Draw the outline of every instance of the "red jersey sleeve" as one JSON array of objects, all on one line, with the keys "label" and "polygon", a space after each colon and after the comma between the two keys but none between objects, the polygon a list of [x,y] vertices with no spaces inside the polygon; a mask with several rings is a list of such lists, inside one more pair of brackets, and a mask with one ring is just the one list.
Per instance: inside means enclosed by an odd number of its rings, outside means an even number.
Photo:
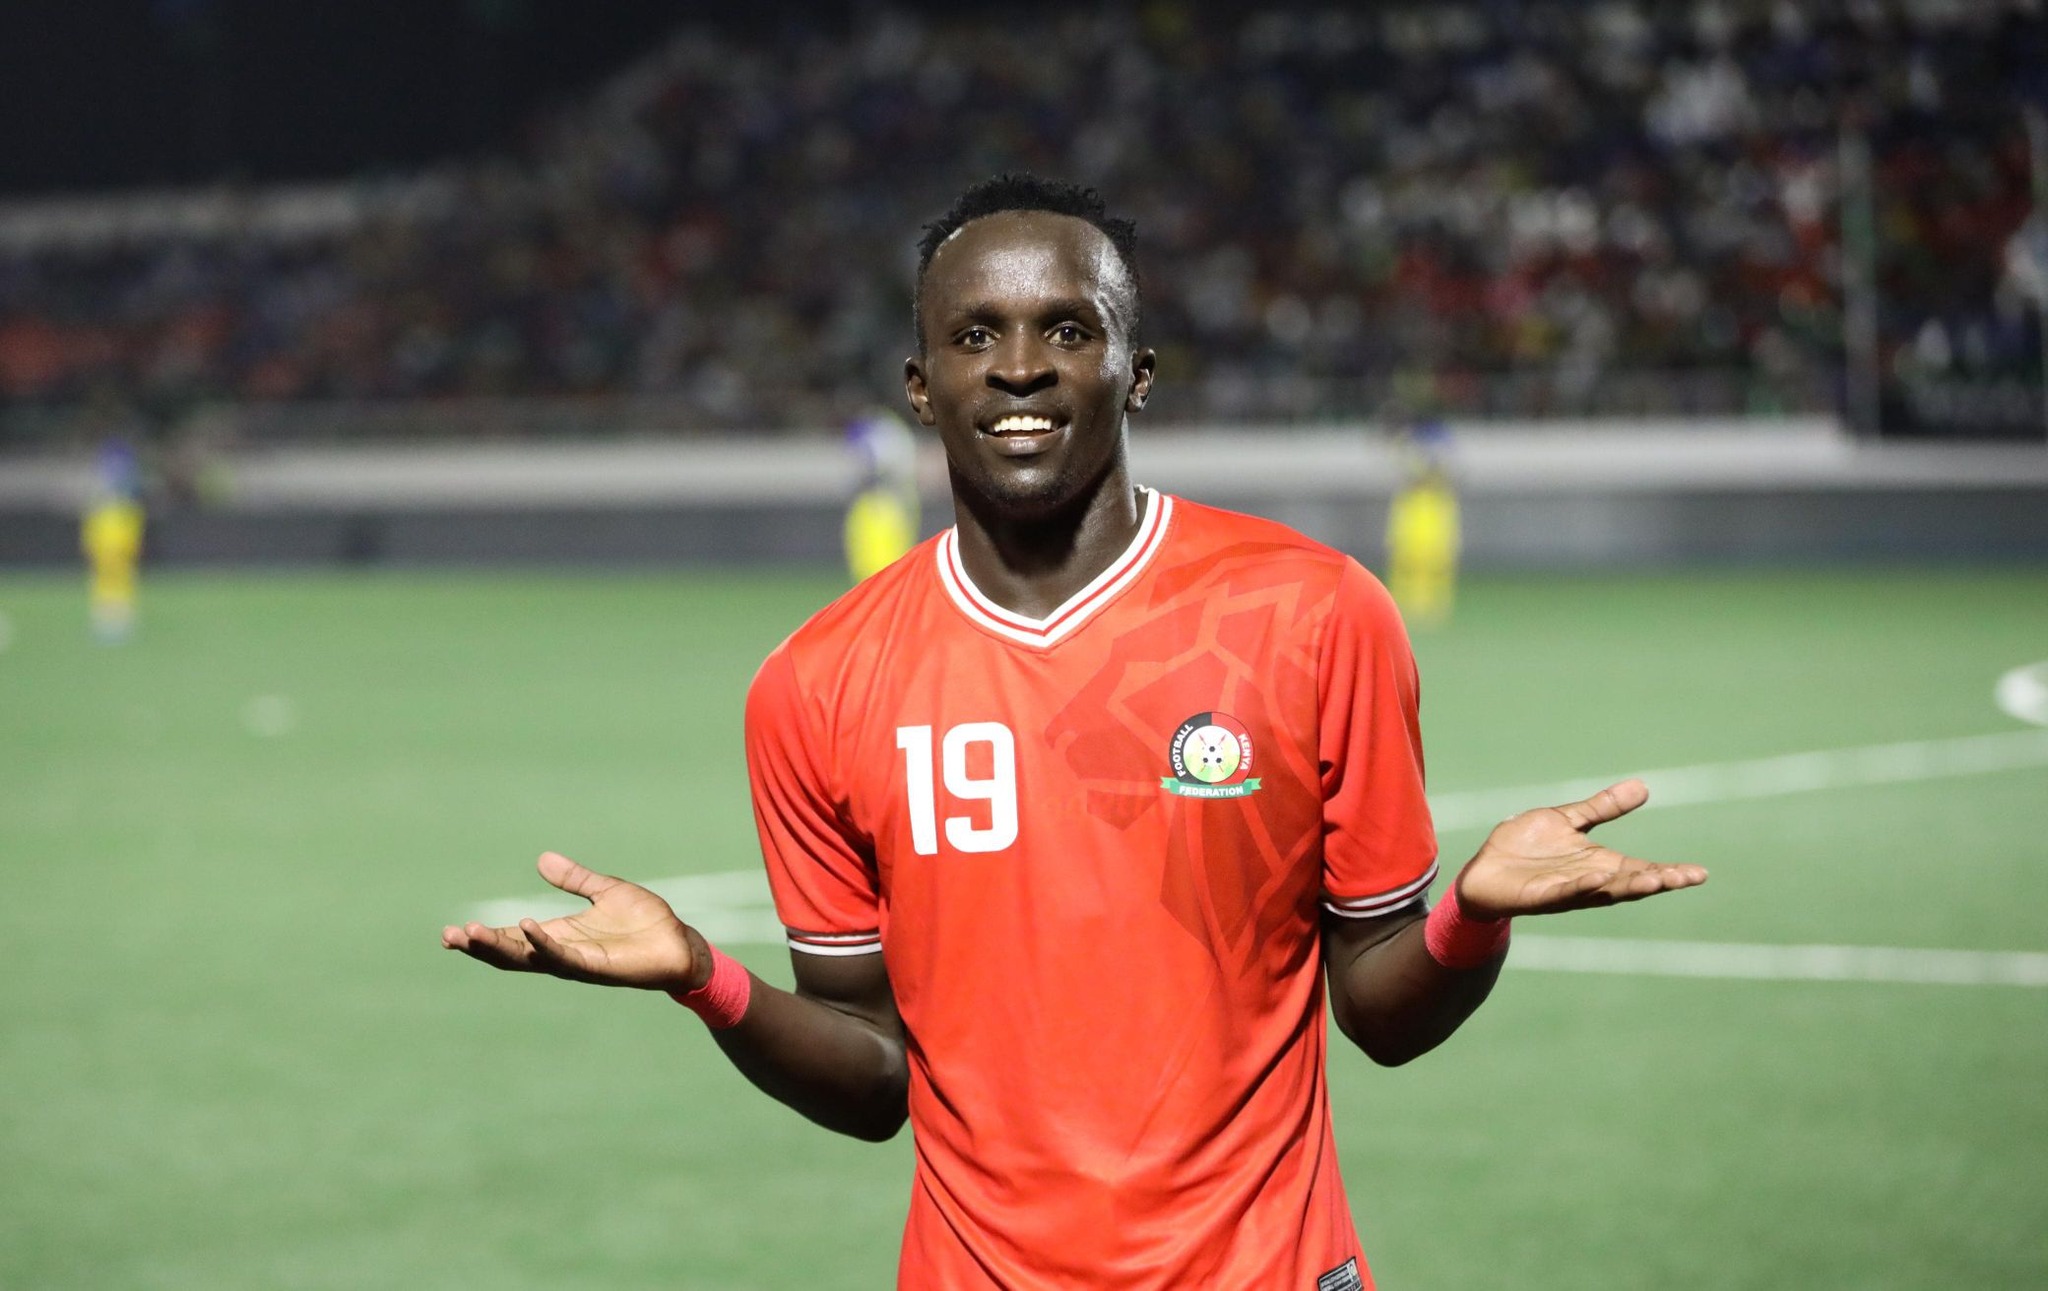
[{"label": "red jersey sleeve", "polygon": [[1436,874],[1436,841],[1425,793],[1424,762],[1419,723],[1419,680],[1408,637],[1392,599],[1378,580],[1355,561],[1347,560],[1324,631],[1319,660],[1319,752],[1323,797],[1323,889],[1326,909],[1345,917],[1382,915],[1425,895]]},{"label": "red jersey sleeve", "polygon": [[848,823],[822,771],[816,748],[818,732],[785,644],[767,656],[749,691],[745,717],[745,743],[754,815],[772,894],[792,949],[814,954],[847,955],[880,951],[878,890],[871,846]]}]

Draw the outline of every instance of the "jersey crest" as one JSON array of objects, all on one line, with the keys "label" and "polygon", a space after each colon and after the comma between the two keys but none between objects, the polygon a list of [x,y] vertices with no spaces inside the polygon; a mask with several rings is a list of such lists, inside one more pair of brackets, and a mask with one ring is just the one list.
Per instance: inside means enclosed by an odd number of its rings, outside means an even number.
[{"label": "jersey crest", "polygon": [[1179,725],[1171,739],[1167,756],[1172,775],[1161,778],[1161,789],[1180,796],[1203,798],[1242,798],[1260,789],[1261,781],[1250,776],[1253,764],[1253,742],[1245,725],[1232,716],[1218,711],[1193,714]]}]

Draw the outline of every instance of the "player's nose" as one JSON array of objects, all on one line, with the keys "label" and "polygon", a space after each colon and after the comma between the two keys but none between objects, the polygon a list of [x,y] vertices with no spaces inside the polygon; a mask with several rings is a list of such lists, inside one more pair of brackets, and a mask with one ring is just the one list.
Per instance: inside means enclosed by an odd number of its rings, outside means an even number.
[{"label": "player's nose", "polygon": [[1027,394],[1057,384],[1057,371],[1045,349],[1027,329],[1018,329],[998,343],[993,351],[987,373],[987,383],[992,387],[1014,395]]}]

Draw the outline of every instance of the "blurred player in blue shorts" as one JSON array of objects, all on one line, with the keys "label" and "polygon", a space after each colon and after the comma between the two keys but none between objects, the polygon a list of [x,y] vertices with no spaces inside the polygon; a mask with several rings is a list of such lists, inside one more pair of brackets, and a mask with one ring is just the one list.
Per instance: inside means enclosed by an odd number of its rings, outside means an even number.
[{"label": "blurred player in blue shorts", "polygon": [[1441,423],[1432,420],[1420,424],[1411,435],[1409,481],[1392,501],[1387,527],[1388,587],[1410,625],[1433,626],[1447,622],[1454,604],[1461,538],[1458,501],[1442,457],[1447,438]]},{"label": "blurred player in blue shorts", "polygon": [[140,472],[133,450],[122,440],[111,440],[102,448],[95,494],[81,521],[81,547],[88,563],[91,627],[95,639],[110,644],[126,640],[133,632],[137,614],[137,572],[142,551],[145,517],[140,501]]},{"label": "blurred player in blue shorts", "polygon": [[878,410],[856,419],[848,428],[848,442],[858,461],[860,483],[848,509],[844,529],[844,546],[850,575],[856,584],[901,558],[919,541],[919,502],[915,474],[916,445],[911,430],[894,414]]}]

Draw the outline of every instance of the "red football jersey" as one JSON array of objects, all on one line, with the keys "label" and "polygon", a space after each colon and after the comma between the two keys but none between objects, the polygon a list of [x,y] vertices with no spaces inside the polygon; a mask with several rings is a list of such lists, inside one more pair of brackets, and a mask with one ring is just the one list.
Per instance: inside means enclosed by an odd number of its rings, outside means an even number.
[{"label": "red football jersey", "polygon": [[1383,913],[1423,896],[1435,873],[1410,646],[1389,596],[1357,562],[1277,524],[1147,492],[1139,534],[1112,567],[1043,621],[1003,610],[970,584],[949,530],[823,610],[767,658],[748,697],[747,746],[757,820],[776,906],[798,953],[883,955],[909,1039],[916,1167],[899,1287],[1337,1288],[1370,1286],[1335,1160],[1327,1103],[1318,906],[1352,917]]}]

